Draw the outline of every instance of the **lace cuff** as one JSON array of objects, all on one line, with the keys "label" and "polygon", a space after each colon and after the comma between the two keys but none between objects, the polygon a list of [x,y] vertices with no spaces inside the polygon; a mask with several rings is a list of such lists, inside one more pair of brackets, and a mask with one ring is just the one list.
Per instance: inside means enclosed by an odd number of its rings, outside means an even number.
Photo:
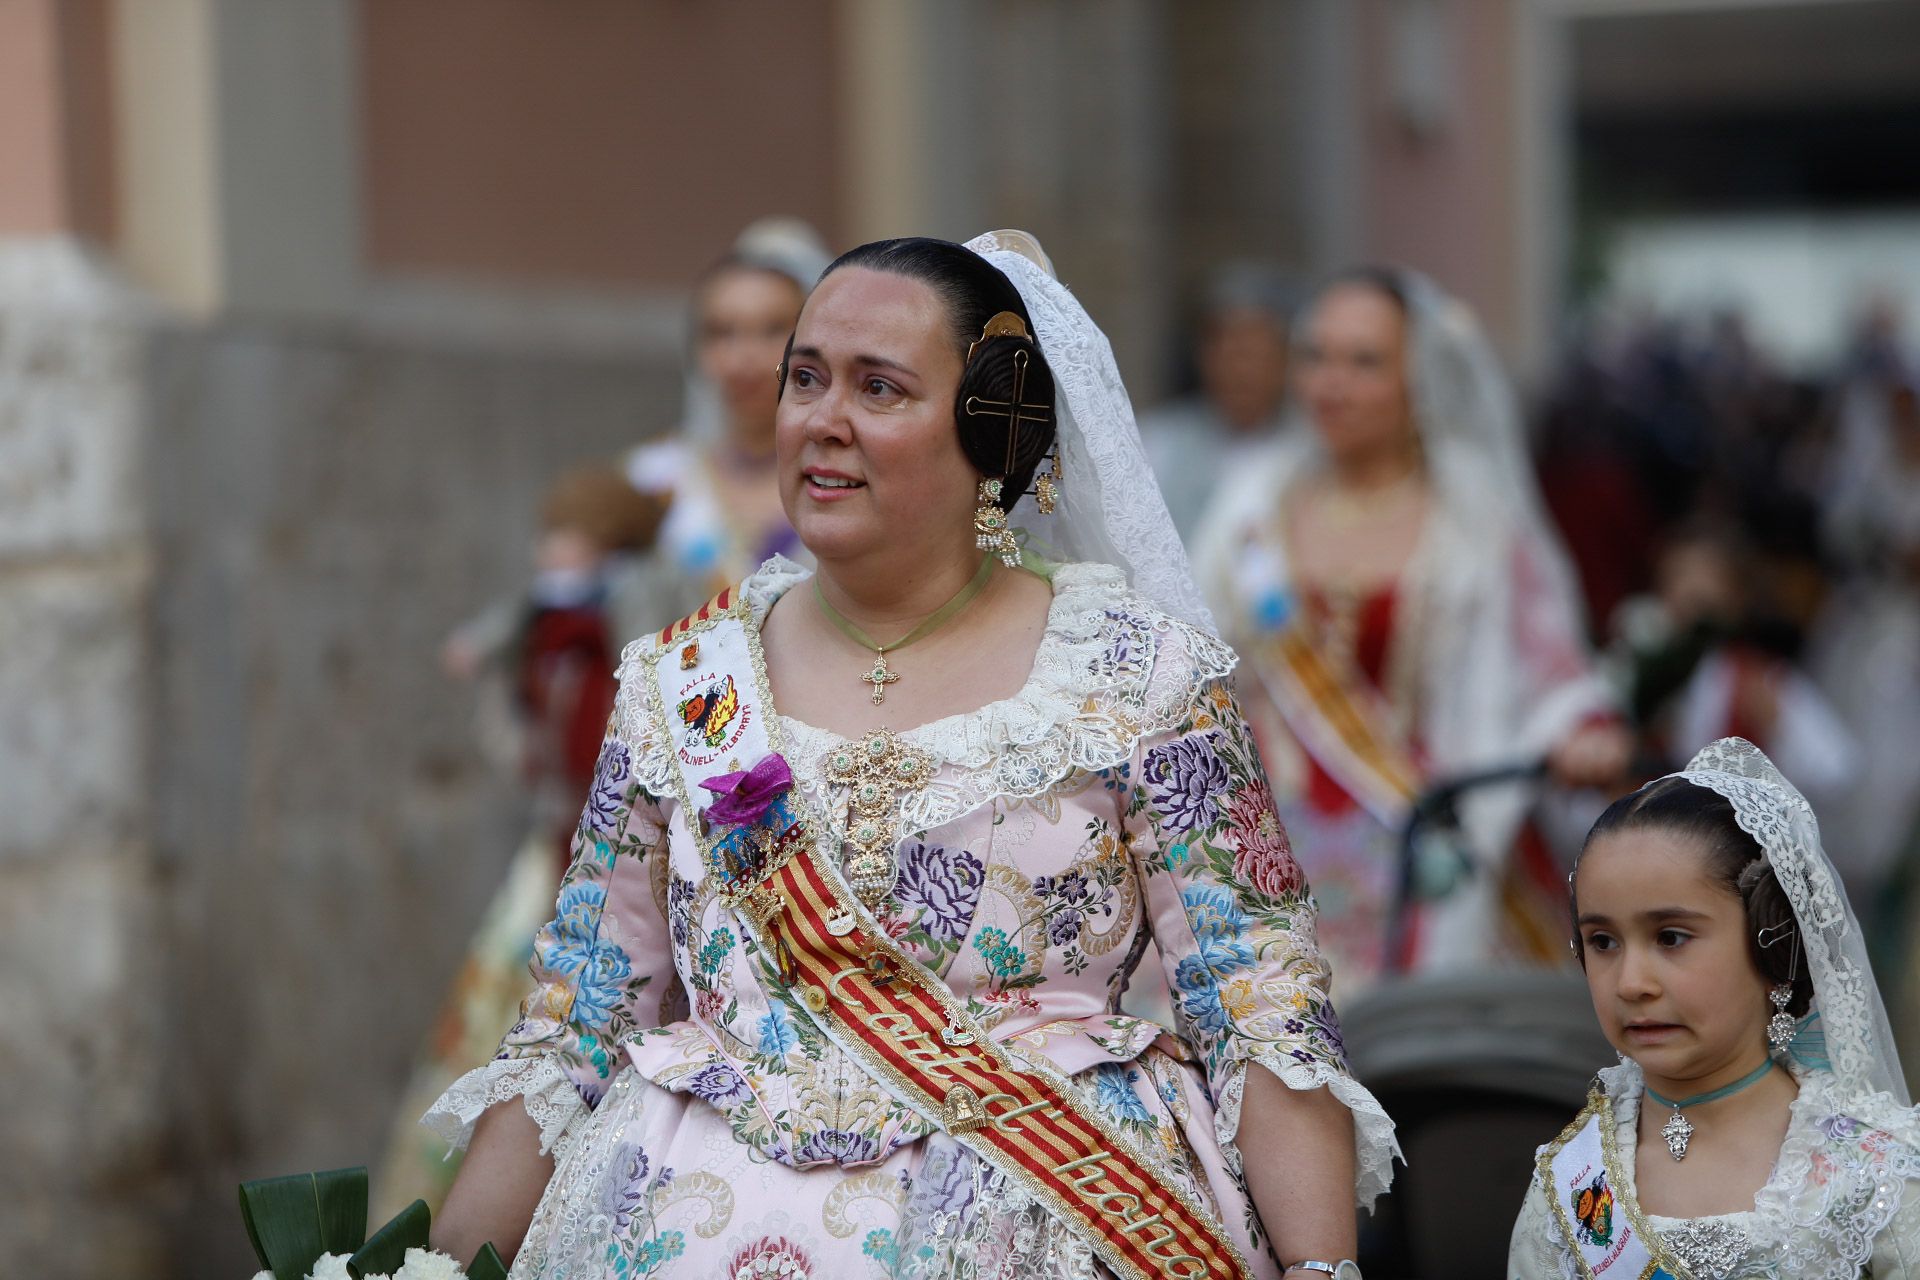
[{"label": "lace cuff", "polygon": [[540,1154],[563,1154],[555,1148],[575,1121],[587,1111],[586,1102],[552,1055],[515,1059],[495,1059],[461,1077],[444,1092],[419,1122],[449,1143],[449,1151],[466,1149],[478,1118],[492,1106],[517,1096],[540,1130]]},{"label": "lace cuff", "polygon": [[1251,1061],[1273,1072],[1288,1087],[1299,1091],[1324,1086],[1352,1112],[1355,1134],[1356,1177],[1355,1192],[1356,1204],[1371,1211],[1374,1201],[1391,1186],[1394,1159],[1403,1159],[1391,1119],[1367,1089],[1352,1077],[1325,1061],[1300,1062],[1284,1054],[1255,1053],[1253,1057],[1233,1060],[1220,1069],[1215,1118],[1217,1138],[1236,1175],[1243,1174],[1236,1136],[1240,1123],[1247,1068]]}]

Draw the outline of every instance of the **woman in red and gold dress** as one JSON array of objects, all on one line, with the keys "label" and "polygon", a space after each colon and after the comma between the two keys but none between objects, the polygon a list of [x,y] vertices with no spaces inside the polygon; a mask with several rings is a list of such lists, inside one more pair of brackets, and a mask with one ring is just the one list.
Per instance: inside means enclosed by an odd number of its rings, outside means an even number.
[{"label": "woman in red and gold dress", "polygon": [[1461,814],[1472,872],[1417,908],[1389,958],[1390,918],[1399,887],[1399,840],[1415,798],[1433,781],[1544,756],[1561,782],[1607,782],[1624,767],[1628,749],[1581,633],[1571,571],[1541,512],[1509,390],[1470,312],[1423,277],[1399,270],[1361,269],[1339,276],[1318,294],[1301,327],[1297,388],[1313,430],[1290,433],[1231,481],[1196,539],[1196,570],[1244,664],[1241,687],[1291,835],[1320,902],[1320,934],[1347,996],[1389,966],[1422,972],[1553,953],[1551,860],[1524,823],[1528,796],[1518,787],[1468,796]]}]

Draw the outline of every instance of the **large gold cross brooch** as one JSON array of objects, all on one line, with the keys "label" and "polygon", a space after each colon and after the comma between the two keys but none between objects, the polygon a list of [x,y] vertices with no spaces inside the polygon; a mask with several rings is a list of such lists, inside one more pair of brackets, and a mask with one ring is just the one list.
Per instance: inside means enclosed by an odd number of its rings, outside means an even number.
[{"label": "large gold cross brooch", "polygon": [[844,744],[828,752],[821,773],[831,784],[849,791],[849,816],[844,867],[850,887],[871,911],[891,892],[897,871],[895,848],[902,799],[907,792],[923,788],[937,772],[933,756],[905,744],[885,727],[868,732],[858,742]]}]

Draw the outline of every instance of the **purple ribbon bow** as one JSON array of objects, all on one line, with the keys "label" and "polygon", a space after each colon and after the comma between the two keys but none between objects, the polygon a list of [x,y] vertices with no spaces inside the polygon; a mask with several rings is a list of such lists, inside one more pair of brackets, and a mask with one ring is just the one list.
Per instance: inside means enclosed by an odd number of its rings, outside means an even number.
[{"label": "purple ribbon bow", "polygon": [[747,771],[722,774],[702,781],[699,785],[718,794],[719,798],[705,810],[707,818],[714,823],[742,825],[757,821],[772,805],[777,798],[792,787],[793,778],[789,765],[778,752],[771,752]]}]

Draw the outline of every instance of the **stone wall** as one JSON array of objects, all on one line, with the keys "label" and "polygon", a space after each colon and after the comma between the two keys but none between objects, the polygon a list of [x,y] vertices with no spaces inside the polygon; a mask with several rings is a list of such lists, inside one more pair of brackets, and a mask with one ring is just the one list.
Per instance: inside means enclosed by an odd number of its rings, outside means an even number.
[{"label": "stone wall", "polygon": [[410,307],[406,325],[304,324],[235,317],[204,324],[153,312],[67,248],[40,246],[32,273],[0,248],[0,1013],[15,1033],[0,1040],[0,1254],[24,1275],[149,1277],[251,1274],[232,1194],[237,1179],[378,1160],[393,1105],[446,980],[520,833],[516,790],[477,747],[474,694],[440,676],[435,654],[446,629],[523,576],[539,490],[567,462],[607,455],[670,422],[680,394],[673,344],[540,343],[525,330],[491,341],[460,316],[435,331],[430,308]]},{"label": "stone wall", "polygon": [[[153,1082],[163,1036],[164,955],[157,941],[146,688],[151,567],[141,479],[138,381],[142,325],[135,300],[70,243],[50,240],[0,244],[0,1024],[8,1029],[0,1044],[0,1252],[11,1275],[141,1274],[136,1261],[152,1246],[164,1124]],[[94,1205],[83,1233],[76,1206]]]},{"label": "stone wall", "polygon": [[[539,491],[562,464],[613,453],[670,421],[679,393],[673,358],[530,352],[522,346],[234,321],[156,334],[147,369],[155,463],[150,477],[158,558],[155,646],[164,740],[157,749],[159,855],[169,874],[176,1004],[168,1089],[181,1105],[181,1162],[191,1175],[182,1243],[200,1237],[196,1217],[226,1224],[236,1178],[378,1161],[394,1102],[453,967],[520,834],[516,790],[477,750],[473,694],[442,679],[435,653],[448,628],[524,577]],[[227,1232],[220,1256],[230,1274],[246,1261]]]}]

